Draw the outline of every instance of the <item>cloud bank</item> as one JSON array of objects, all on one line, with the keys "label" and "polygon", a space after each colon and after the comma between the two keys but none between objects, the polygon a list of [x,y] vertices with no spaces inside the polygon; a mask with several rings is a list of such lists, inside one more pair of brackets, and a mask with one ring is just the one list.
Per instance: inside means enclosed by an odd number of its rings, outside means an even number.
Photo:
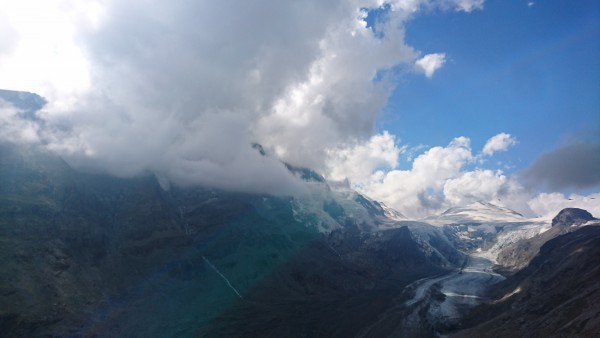
[{"label": "cloud bank", "polygon": [[[545,214],[544,206],[559,198],[539,195],[537,201],[516,179],[498,170],[476,167],[495,154],[517,144],[514,137],[504,132],[492,137],[478,153],[473,151],[468,137],[457,137],[445,146],[433,146],[413,158],[410,169],[399,170],[399,157],[412,152],[389,132],[375,133],[374,125],[403,71],[419,70],[429,78],[445,64],[445,53],[424,54],[404,41],[404,25],[420,12],[435,9],[468,12],[482,8],[483,0],[359,0],[266,2],[261,0],[184,2],[103,0],[99,1],[48,0],[41,4],[32,0],[12,1],[0,14],[0,87],[38,92],[48,99],[48,104],[33,116],[5,102],[0,102],[0,140],[42,146],[59,153],[74,166],[126,177],[151,172],[164,184],[201,185],[250,192],[287,194],[302,188],[282,162],[313,168],[336,180],[348,179],[356,189],[390,205],[412,217],[425,216],[451,206],[478,200],[494,201],[522,212]],[[597,148],[581,145],[543,155],[525,174],[535,185],[588,187],[597,184]],[[269,156],[264,156],[250,146],[259,142]],[[559,166],[564,157],[576,167]]]},{"label": "cloud bank", "polygon": [[[24,0],[11,2],[3,12],[0,58],[1,87],[38,92],[50,102],[36,117],[44,123],[19,122],[16,114],[5,110],[10,130],[23,129],[22,135],[12,141],[37,142],[60,154],[73,165],[125,177],[153,171],[164,183],[208,185],[221,188],[256,192],[285,193],[298,184],[280,161],[327,171],[332,160],[354,161],[346,153],[335,151],[352,147],[378,147],[369,143],[374,134],[374,124],[392,91],[400,69],[414,67],[420,52],[404,42],[404,24],[421,10],[435,8],[468,12],[481,7],[483,0],[419,0],[287,1],[269,2],[257,0],[184,2],[146,1],[98,1],[48,0],[43,3]],[[424,56],[425,75],[430,76],[443,64],[443,53]],[[394,156],[375,160],[358,171],[384,165],[394,165]],[[367,27],[366,18],[374,10],[381,11],[373,26]],[[271,156],[261,156],[250,144],[261,143]]]},{"label": "cloud bank", "polygon": [[[339,150],[336,154],[344,154],[330,161],[330,178],[339,179],[348,178],[354,188],[377,200],[382,201],[411,218],[420,218],[439,213],[451,207],[462,206],[479,201],[489,202],[510,208],[530,217],[552,218],[564,207],[579,207],[600,216],[599,193],[586,195],[572,194],[567,197],[559,189],[577,185],[582,188],[597,187],[599,170],[595,170],[600,150],[593,142],[576,141],[540,156],[526,172],[509,175],[500,170],[480,167],[486,163],[481,157],[491,158],[497,153],[517,144],[516,138],[508,133],[500,133],[490,138],[480,151],[473,151],[469,138],[463,136],[453,139],[448,145],[429,147],[414,158],[409,158],[411,169],[398,170],[399,156],[408,151],[407,145],[400,145],[398,140],[386,132],[372,138],[368,143]],[[547,185],[552,186],[549,193]]]},{"label": "cloud bank", "polygon": [[[440,146],[431,147],[418,156],[413,160],[411,170],[399,170],[395,168],[388,170],[380,170],[361,178],[354,177],[353,183],[357,189],[376,199],[380,200],[397,209],[409,217],[418,218],[443,211],[449,207],[468,204],[477,201],[489,201],[530,214],[532,213],[527,204],[529,196],[525,190],[515,179],[508,177],[501,171],[473,167],[478,157],[473,153],[469,137],[457,137],[444,147]],[[501,133],[491,138],[487,144],[494,144],[500,138],[514,139],[510,134]],[[400,146],[388,147],[392,154],[397,156]],[[353,156],[360,156],[361,151],[357,151]],[[365,161],[353,160],[359,163]]]}]

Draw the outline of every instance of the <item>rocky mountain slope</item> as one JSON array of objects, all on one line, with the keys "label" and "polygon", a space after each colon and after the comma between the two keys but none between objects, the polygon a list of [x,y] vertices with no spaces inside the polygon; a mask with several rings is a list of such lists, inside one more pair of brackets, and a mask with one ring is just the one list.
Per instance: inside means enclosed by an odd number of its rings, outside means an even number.
[{"label": "rocky mountain slope", "polygon": [[531,260],[539,251],[542,245],[548,241],[560,235],[576,230],[582,225],[590,222],[597,221],[590,213],[584,210],[575,208],[565,208],[552,221],[552,225],[551,229],[530,238],[525,238],[508,245],[499,252],[497,256],[497,261],[503,271],[510,272],[517,271],[527,266]]},{"label": "rocky mountain slope", "polygon": [[[600,333],[600,271],[600,223],[596,223],[556,237],[543,244],[539,252],[524,269],[493,287],[490,296],[493,300],[486,304],[474,309],[465,320],[465,325],[475,327],[458,333],[455,337],[597,337]],[[571,217],[563,217],[559,216],[555,218],[557,225]],[[562,216],[573,213],[573,211],[562,211]]]},{"label": "rocky mountain slope", "polygon": [[548,230],[551,226],[542,220],[529,219],[510,209],[485,202],[480,201],[461,207],[451,208],[439,215],[427,217],[423,221],[443,228],[445,233],[455,246],[464,252],[473,253],[496,262],[499,253],[505,248],[520,240],[531,238]]},{"label": "rocky mountain slope", "polygon": [[[506,312],[510,322],[527,315],[532,332],[545,332],[539,325],[551,326],[555,332],[588,333],[595,329],[596,318],[589,306],[596,298],[597,264],[597,227],[572,225],[590,221],[590,216],[578,210],[566,210],[557,216],[551,229],[499,207],[482,203],[448,211],[430,223],[410,221],[386,206],[361,195],[344,185],[330,184],[309,169],[289,168],[306,182],[308,194],[292,197],[237,193],[199,187],[163,189],[152,175],[123,179],[76,171],[57,156],[38,151],[1,145],[0,154],[0,331],[5,337],[81,336],[240,337],[322,336],[335,337],[362,336],[432,337],[489,319],[484,329],[500,333],[515,329],[495,315]],[[528,267],[497,286],[493,285],[504,278],[491,270],[493,261],[486,256],[492,248],[516,242],[515,238],[532,237],[531,242],[565,228],[572,232],[548,241]],[[478,316],[463,318],[462,313],[490,299],[498,301],[478,308]],[[555,318],[539,309],[560,307]],[[481,336],[478,327],[460,334]],[[551,304],[544,292],[553,295]]]},{"label": "rocky mountain slope", "polygon": [[[172,187],[165,189],[152,174],[126,179],[76,171],[57,156],[36,149],[0,144],[0,332],[2,337],[281,337],[292,336],[315,337],[433,337],[469,326],[475,328],[459,333],[468,336],[541,335],[592,336],[597,332],[598,312],[592,306],[598,303],[597,227],[588,226],[592,216],[580,210],[563,210],[551,224],[526,218],[507,208],[483,202],[450,209],[440,215],[417,221],[407,220],[402,214],[351,189],[348,184],[329,182],[310,169],[286,165],[289,171],[305,182],[305,192],[292,197],[230,192],[202,187]],[[11,102],[25,118],[36,119],[35,113],[46,101],[32,93],[0,91],[0,103]],[[530,265],[501,283],[505,278],[492,270],[494,262],[504,266],[503,273]],[[259,144],[251,147],[265,155]]]},{"label": "rocky mountain slope", "polygon": [[453,207],[436,216],[430,216],[424,220],[434,224],[457,224],[490,223],[513,222],[523,222],[528,220],[520,214],[510,209],[493,204],[481,201],[478,201],[462,207]]},{"label": "rocky mountain slope", "polygon": [[347,188],[333,187],[322,181],[306,179],[311,195],[297,198],[235,193],[198,187],[164,190],[153,176],[123,179],[75,171],[58,157],[31,149],[18,149],[4,145],[0,149],[0,330],[5,337],[74,336],[143,336],[178,337],[255,335],[266,336],[284,336],[291,330],[301,335],[312,336],[317,332],[330,336],[346,336],[355,330],[369,325],[398,301],[409,296],[403,287],[421,278],[445,273],[460,266],[465,256],[454,248],[440,229],[427,225],[407,227],[386,216],[390,210]]}]

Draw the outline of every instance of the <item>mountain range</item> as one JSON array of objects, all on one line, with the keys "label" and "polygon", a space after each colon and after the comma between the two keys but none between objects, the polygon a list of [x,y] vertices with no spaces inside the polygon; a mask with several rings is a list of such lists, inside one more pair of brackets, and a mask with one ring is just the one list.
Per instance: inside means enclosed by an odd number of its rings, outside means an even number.
[{"label": "mountain range", "polygon": [[[152,173],[127,179],[76,170],[55,154],[33,147],[24,147],[5,142],[0,145],[0,330],[2,337],[431,337],[450,335],[477,337],[492,336],[596,336],[598,332],[599,257],[600,223],[583,209],[565,209],[551,222],[526,218],[510,209],[481,201],[420,220],[409,220],[399,212],[351,189],[347,184],[329,182],[313,170],[286,165],[289,171],[303,181],[307,192],[297,196],[240,193],[204,187],[162,186]],[[5,91],[0,96],[27,107],[44,104],[40,97]]]},{"label": "mountain range", "polygon": [[[524,248],[524,242],[530,242],[532,247],[536,247],[542,240],[547,239],[535,254],[524,255],[532,258],[525,267],[495,286],[490,292],[491,301],[472,309],[466,317],[466,326],[475,326],[459,333],[458,337],[480,337],[484,336],[505,337],[511,336],[526,337],[596,337],[600,332],[600,311],[597,305],[600,301],[600,222],[582,209],[564,209],[553,221],[553,228],[545,233],[530,239],[521,241],[519,248]],[[551,230],[560,229],[560,234]],[[586,223],[594,225],[579,226]]]}]

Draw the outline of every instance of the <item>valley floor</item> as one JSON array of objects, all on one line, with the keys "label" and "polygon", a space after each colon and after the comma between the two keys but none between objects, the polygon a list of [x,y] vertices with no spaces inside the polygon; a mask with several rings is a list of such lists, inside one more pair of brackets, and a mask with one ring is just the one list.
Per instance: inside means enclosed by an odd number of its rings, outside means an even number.
[{"label": "valley floor", "polygon": [[466,309],[482,303],[485,299],[485,291],[492,285],[501,281],[504,277],[492,271],[493,262],[483,257],[472,255],[467,257],[463,268],[445,275],[421,280],[411,284],[408,288],[414,289],[414,296],[404,304],[412,307],[412,314],[409,319],[419,318],[420,323],[432,327],[437,331],[443,331],[457,327],[460,323],[461,314]]},{"label": "valley floor", "polygon": [[461,269],[454,271],[418,280],[405,287],[394,308],[384,312],[377,320],[358,335],[362,337],[375,336],[391,322],[395,322],[395,328],[391,336],[414,337],[436,337],[457,329],[461,326],[461,315],[468,309],[480,304],[486,300],[485,293],[493,284],[503,281],[504,277],[492,271],[493,262],[483,257],[476,255],[471,255],[466,258]]}]

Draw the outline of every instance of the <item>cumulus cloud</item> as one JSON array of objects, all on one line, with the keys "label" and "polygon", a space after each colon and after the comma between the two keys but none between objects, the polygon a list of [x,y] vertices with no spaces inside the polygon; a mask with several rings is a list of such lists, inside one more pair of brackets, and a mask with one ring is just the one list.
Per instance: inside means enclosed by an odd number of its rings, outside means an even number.
[{"label": "cumulus cloud", "polygon": [[482,152],[484,155],[491,156],[496,152],[501,151],[506,151],[509,147],[517,144],[516,138],[511,135],[507,133],[499,133],[488,140],[484,146]]},{"label": "cumulus cloud", "polygon": [[[396,28],[402,24],[403,13],[391,11],[386,22],[380,23],[379,30],[385,31],[385,38],[380,39],[360,20],[348,20],[333,28],[319,43],[319,55],[309,66],[306,76],[298,81],[290,83],[281,97],[277,99],[269,113],[261,117],[255,129],[261,143],[267,145],[281,158],[291,163],[305,165],[322,170],[323,162],[328,148],[337,146],[341,143],[354,143],[356,139],[368,139],[372,134],[375,120],[379,111],[384,107],[393,87],[387,71],[395,67],[412,63],[416,54],[412,49],[404,44],[404,31]],[[383,75],[378,81],[374,80],[378,73]]]},{"label": "cumulus cloud", "polygon": [[436,53],[434,54],[428,54],[419,59],[415,61],[415,65],[420,71],[424,73],[426,77],[431,78],[435,72],[443,66],[445,62],[445,53]]},{"label": "cumulus cloud", "polygon": [[526,169],[522,175],[523,180],[529,185],[535,187],[549,189],[553,191],[570,188],[576,188],[580,189],[591,188],[600,186],[600,142],[593,140],[588,141],[576,141],[570,142],[540,156]]},{"label": "cumulus cloud", "polygon": [[417,157],[413,162],[411,170],[391,170],[387,172],[379,171],[373,174],[369,183],[360,189],[370,196],[400,210],[410,217],[420,217],[436,211],[443,207],[444,198],[442,190],[446,181],[459,175],[463,166],[473,160],[469,139],[465,137],[458,137],[451,141],[447,147],[433,147]]},{"label": "cumulus cloud", "polygon": [[[444,147],[438,146],[428,148],[412,160],[412,167],[408,170],[397,170],[398,156],[410,148],[397,143],[392,135],[385,133],[373,138],[369,141],[337,152],[339,156],[335,165],[330,168],[336,179],[342,179],[346,172],[354,188],[397,209],[409,217],[420,218],[439,213],[453,206],[462,206],[478,201],[485,201],[513,209],[528,217],[541,216],[548,218],[555,216],[557,212],[566,207],[579,207],[600,215],[598,193],[585,196],[574,194],[567,198],[561,193],[538,193],[535,188],[523,183],[524,175],[507,175],[503,171],[475,167],[482,155],[493,156],[496,152],[506,150],[516,142],[516,138],[506,133],[501,133],[490,138],[478,156],[473,154],[469,138],[465,137],[457,137]],[[600,169],[591,170],[591,165],[596,165],[600,152],[593,143],[573,142],[541,157],[528,170],[526,175],[534,175],[544,184],[549,179],[553,179],[555,189],[573,186],[577,181],[582,186],[590,187]],[[576,169],[584,166],[586,170]]]},{"label": "cumulus cloud", "polygon": [[381,134],[374,135],[366,142],[343,148],[335,148],[329,150],[327,165],[327,178],[334,180],[340,180],[349,179],[354,186],[362,186],[369,178],[371,174],[377,170],[395,168],[398,164],[398,157],[405,147],[399,147],[396,143],[395,137],[386,131]]},{"label": "cumulus cloud", "polygon": [[[281,161],[325,171],[335,159],[351,163],[353,157],[346,150],[371,139],[377,117],[394,88],[398,68],[413,67],[419,52],[404,42],[404,26],[417,10],[434,7],[467,11],[474,9],[461,0],[383,1],[379,0],[276,2],[251,1],[171,2],[157,1],[92,1],[50,0],[41,5],[25,0],[12,3],[3,15],[9,17],[0,39],[13,41],[1,50],[0,67],[2,86],[40,92],[50,103],[37,115],[42,121],[34,131],[40,143],[64,156],[70,163],[122,176],[153,172],[167,181],[182,184],[201,184],[238,190],[268,192],[296,184]],[[367,26],[365,19],[373,9],[383,10],[375,29]],[[271,156],[265,158],[249,145],[260,142]],[[377,163],[394,163],[386,158]]]},{"label": "cumulus cloud", "polygon": [[[290,174],[283,163],[311,167],[334,179],[350,178],[356,188],[415,217],[479,199],[526,205],[527,195],[517,181],[499,171],[478,168],[467,170],[481,155],[490,156],[515,144],[517,139],[505,132],[489,139],[479,156],[473,155],[468,137],[458,137],[444,147],[433,147],[413,158],[411,170],[398,170],[399,155],[406,150],[390,133],[374,134],[375,121],[393,91],[400,69],[418,69],[430,78],[447,61],[444,52],[424,55],[404,41],[405,25],[419,11],[435,8],[467,12],[483,8],[483,0],[357,0],[266,2],[257,0],[188,2],[95,0],[83,2],[74,0],[10,1],[0,15],[0,87],[39,92],[50,102],[33,116],[5,102],[0,102],[0,140],[28,144],[39,144],[59,153],[73,165],[125,177],[153,171],[163,184],[202,185],[254,192],[287,193],[300,189],[298,180]],[[575,186],[587,187],[598,183],[598,148],[582,145],[541,156],[524,176],[552,187]],[[379,14],[374,26],[368,27],[365,18],[377,9]],[[264,156],[250,146],[258,141],[270,156]],[[529,205],[540,210],[544,197]],[[563,154],[570,166],[558,166]]]},{"label": "cumulus cloud", "polygon": [[[430,78],[446,61],[445,53],[423,55],[404,42],[404,24],[419,10],[435,6],[468,12],[482,7],[484,1],[452,0],[426,1],[311,1],[268,4],[257,1],[182,3],[151,1],[119,1],[89,2],[90,9],[76,1],[47,1],[40,12],[30,13],[28,0],[22,1],[0,14],[9,20],[2,20],[0,62],[2,86],[36,90],[47,96],[51,103],[31,120],[17,108],[2,102],[0,139],[29,144],[41,144],[63,155],[74,165],[126,177],[152,171],[166,184],[201,184],[243,191],[285,193],[300,188],[281,161],[312,167],[335,179],[349,178],[356,188],[415,217],[476,200],[491,200],[508,205],[527,205],[527,195],[517,181],[499,171],[476,168],[470,171],[464,168],[480,156],[473,156],[468,137],[458,137],[445,147],[433,147],[413,158],[411,170],[397,170],[399,155],[406,150],[389,132],[373,135],[374,122],[394,88],[397,67],[416,67]],[[488,157],[517,143],[515,137],[502,132],[488,140],[481,153]],[[367,27],[364,18],[375,8],[385,9],[375,27]],[[577,173],[579,185],[591,185],[596,179],[591,170]],[[593,148],[570,163],[594,163]],[[539,159],[530,171],[539,174],[552,156]],[[263,156],[249,145],[259,141],[271,156]],[[39,18],[45,25],[30,27],[27,18]],[[18,70],[32,70],[28,76],[15,76]],[[563,176],[558,173],[541,173],[539,177]],[[541,204],[530,204],[539,210]]]},{"label": "cumulus cloud", "polygon": [[534,216],[527,203],[530,198],[529,192],[513,177],[507,176],[500,170],[478,169],[461,173],[458,177],[446,181],[443,191],[446,203],[450,206],[461,206],[480,201],[484,201],[507,207],[528,216]]},{"label": "cumulus cloud", "polygon": [[507,180],[506,176],[500,171],[495,171],[479,169],[462,173],[457,177],[446,180],[443,191],[446,198],[452,205],[465,205],[479,200],[489,201],[498,199],[498,195],[502,186],[506,184]]},{"label": "cumulus cloud", "polygon": [[551,219],[559,213],[563,208],[577,208],[584,209],[591,213],[596,218],[600,217],[600,193],[595,193],[585,196],[576,194],[572,194],[568,197],[561,193],[553,192],[555,193],[540,193],[528,202],[529,205],[536,215],[547,219]]},{"label": "cumulus cloud", "polygon": [[[345,168],[339,171],[339,180],[345,171],[353,173],[354,177],[351,181],[356,189],[397,209],[409,217],[418,218],[441,212],[450,207],[464,205],[478,201],[490,202],[513,209],[527,215],[533,215],[528,203],[531,194],[514,178],[506,175],[501,171],[478,168],[468,169],[479,158],[473,154],[469,137],[457,137],[444,147],[439,146],[431,147],[413,159],[411,170],[400,170],[394,167],[387,170],[377,170],[375,165],[360,167],[354,171]],[[371,147],[379,150],[378,163],[382,163],[382,158],[397,160],[398,150],[407,148],[389,143],[387,147]],[[346,162],[349,168],[352,163],[360,163],[361,159],[369,158],[363,154],[370,148],[364,145],[352,149],[348,153],[356,156]],[[386,165],[391,165],[394,161],[388,161]],[[375,170],[372,174],[368,174],[370,169]],[[382,154],[387,153],[388,158]]]},{"label": "cumulus cloud", "polygon": [[[397,209],[409,217],[418,218],[441,212],[450,207],[466,205],[478,201],[485,201],[510,208],[528,216],[537,216],[552,217],[564,207],[578,207],[599,213],[600,204],[595,193],[587,196],[571,195],[568,199],[561,193],[537,193],[535,188],[531,186],[532,179],[542,185],[550,186],[554,191],[574,186],[590,188],[598,184],[600,149],[594,142],[573,142],[550,153],[544,154],[526,171],[525,175],[506,175],[502,171],[475,167],[471,169],[473,164],[480,164],[480,155],[493,156],[496,152],[506,150],[517,142],[515,137],[506,133],[500,133],[490,138],[479,155],[473,155],[469,139],[465,137],[457,137],[445,147],[436,146],[428,149],[414,159],[410,170],[399,170],[393,167],[389,170],[377,170],[370,176],[355,180],[354,188]],[[392,150],[407,147],[396,145],[395,148],[388,147],[390,155],[395,154]],[[355,175],[364,175],[368,170],[354,171]]]}]

